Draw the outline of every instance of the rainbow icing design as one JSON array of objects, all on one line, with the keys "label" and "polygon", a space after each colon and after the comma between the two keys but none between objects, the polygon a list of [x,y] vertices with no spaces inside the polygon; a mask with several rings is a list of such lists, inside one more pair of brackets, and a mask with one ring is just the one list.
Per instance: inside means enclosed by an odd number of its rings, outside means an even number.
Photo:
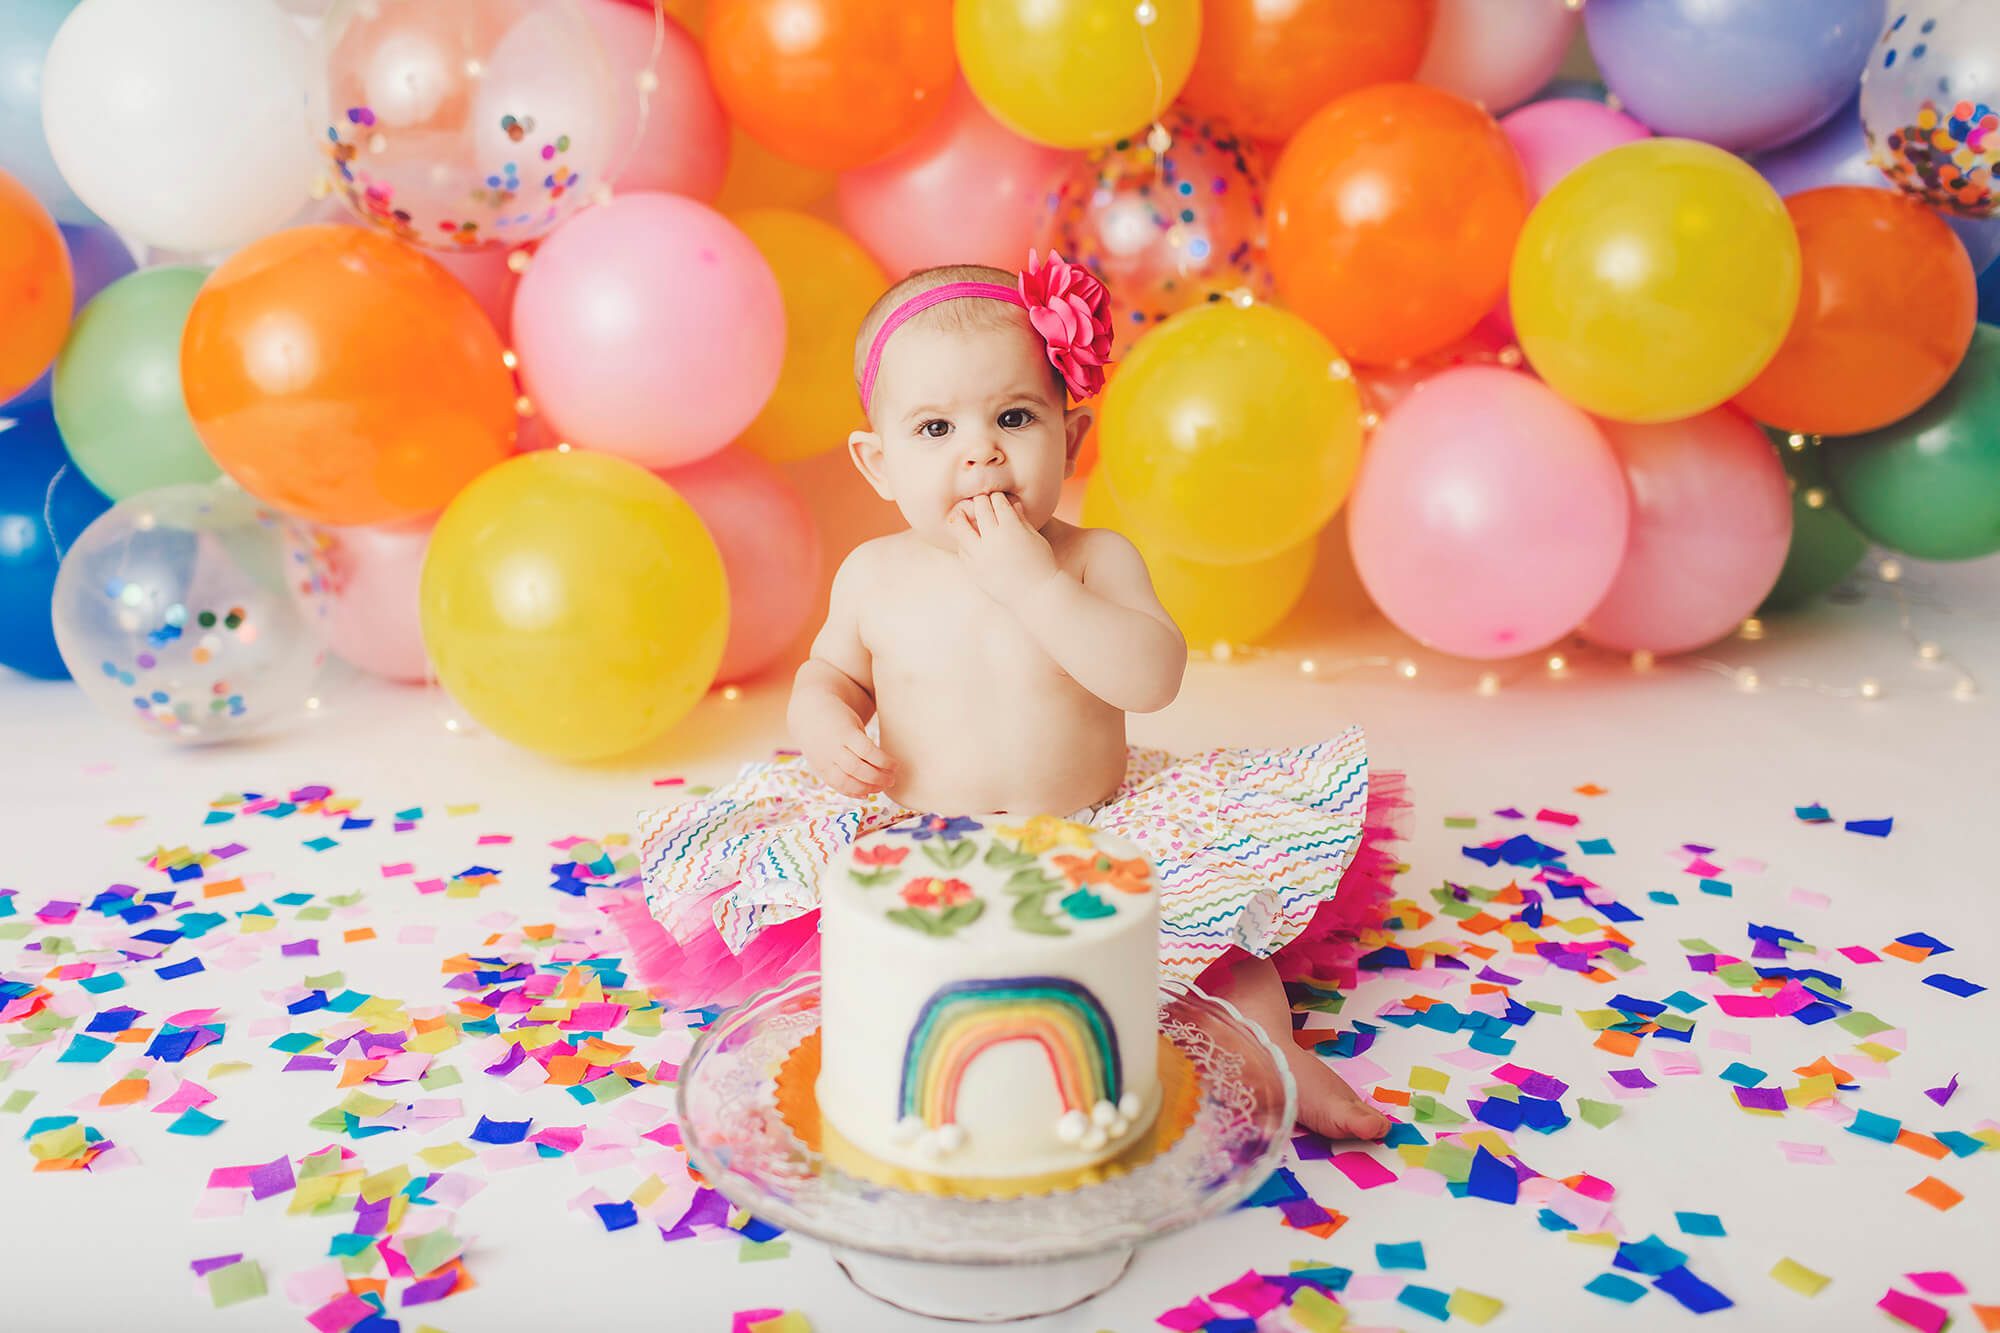
[{"label": "rainbow icing design", "polygon": [[982,1052],[1004,1041],[1026,1040],[1036,1042],[1045,1054],[1065,1111],[1064,1120],[1076,1126],[1081,1137],[1085,1120],[1107,1104],[1116,1115],[1123,1093],[1119,1054],[1113,1022],[1098,999],[1081,983],[1058,976],[958,980],[942,987],[925,1002],[908,1039],[903,1060],[898,1123],[935,1131],[955,1125],[957,1093],[967,1069]]}]

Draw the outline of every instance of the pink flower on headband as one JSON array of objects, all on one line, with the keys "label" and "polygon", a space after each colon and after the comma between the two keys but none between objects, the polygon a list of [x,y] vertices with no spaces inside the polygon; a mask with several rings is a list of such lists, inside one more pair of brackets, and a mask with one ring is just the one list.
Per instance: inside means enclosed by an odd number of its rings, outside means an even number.
[{"label": "pink flower on headband", "polygon": [[1049,359],[1062,376],[1072,397],[1079,401],[1093,396],[1104,386],[1104,366],[1109,364],[1112,340],[1108,293],[1103,283],[1083,267],[1069,263],[1052,250],[1044,264],[1031,249],[1027,269],[1020,274],[1019,290],[1034,328],[1047,342]]}]

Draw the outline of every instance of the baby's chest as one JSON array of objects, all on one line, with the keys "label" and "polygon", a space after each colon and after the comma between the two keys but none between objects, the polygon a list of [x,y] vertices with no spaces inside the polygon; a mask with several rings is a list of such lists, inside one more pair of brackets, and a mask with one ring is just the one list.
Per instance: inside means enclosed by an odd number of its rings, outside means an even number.
[{"label": "baby's chest", "polygon": [[903,595],[877,608],[864,625],[876,680],[941,688],[1036,684],[1069,679],[1068,675],[1013,614],[991,602],[975,587],[955,588],[939,587],[922,590],[930,595]]}]

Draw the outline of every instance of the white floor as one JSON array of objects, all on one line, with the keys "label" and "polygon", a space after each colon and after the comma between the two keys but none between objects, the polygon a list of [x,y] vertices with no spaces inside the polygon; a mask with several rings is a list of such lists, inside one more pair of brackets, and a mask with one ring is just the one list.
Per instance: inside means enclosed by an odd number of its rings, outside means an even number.
[{"label": "white floor", "polygon": [[[172,1070],[212,1090],[215,1134],[183,1138],[142,1107],[81,1110],[130,1060],[57,1064],[66,1037],[31,1055],[0,1046],[0,1099],[32,1089],[32,1103],[0,1121],[0,1322],[24,1330],[300,1328],[306,1310],[286,1305],[286,1277],[323,1260],[335,1219],[286,1216],[282,1198],[250,1204],[240,1216],[195,1218],[212,1167],[302,1156],[335,1140],[306,1122],[347,1095],[330,1073],[278,1073],[285,1056],[267,1047],[284,988],[337,969],[351,988],[421,1006],[449,1003],[439,962],[525,923],[581,921],[573,900],[549,890],[550,839],[621,832],[669,775],[714,782],[783,740],[780,684],[717,697],[648,753],[617,764],[566,768],[442,726],[451,710],[439,697],[337,677],[312,723],[252,746],[170,751],[96,717],[72,688],[0,679],[0,888],[16,889],[17,925],[48,900],[87,902],[110,883],[165,887],[141,862],[155,848],[243,841],[248,892],[196,907],[227,914],[288,891],[365,896],[330,919],[235,939],[236,921],[166,957],[207,956],[209,971],[171,982],[136,964],[124,989],[100,997],[51,981],[81,1011],[130,1004],[148,1017],[214,1006],[228,1036]],[[1620,984],[1642,998],[1703,989],[1675,941],[1697,935],[1748,957],[1745,922],[1784,926],[1826,951],[1928,930],[1957,950],[1927,964],[1818,962],[1847,981],[1849,1000],[1903,1030],[1907,1052],[1842,1099],[1926,1130],[1972,1130],[2000,1115],[2000,894],[1990,849],[2000,788],[2000,561],[1909,570],[1902,585],[1914,628],[1948,660],[1921,662],[1886,585],[1705,654],[1718,668],[1671,662],[1645,674],[1581,650],[1560,678],[1537,661],[1504,667],[1492,693],[1477,689],[1480,668],[1413,653],[1380,624],[1288,636],[1321,669],[1309,678],[1288,659],[1197,665],[1172,709],[1134,720],[1133,740],[1177,748],[1298,742],[1360,720],[1378,765],[1408,770],[1418,800],[1403,892],[1425,904],[1441,880],[1503,885],[1459,847],[1525,829],[1560,844],[1607,837],[1618,855],[1574,860],[1647,918],[1626,928],[1644,965]],[[1906,1272],[1952,1269],[1971,1286],[1970,1301],[2000,1303],[1992,1239],[2000,1225],[2000,1153],[1940,1161],[1858,1137],[1803,1109],[1776,1119],[1742,1113],[1718,1073],[1738,1059],[1791,1083],[1793,1067],[1851,1052],[1855,1038],[1831,1025],[1721,1018],[1712,1005],[1697,1016],[1698,1077],[1663,1077],[1612,1126],[1514,1135],[1521,1157],[1546,1176],[1590,1172],[1616,1185],[1615,1227],[1629,1240],[1657,1233],[1736,1303],[1703,1325],[1739,1329],[1887,1327],[1873,1304]],[[822,1332],[938,1327],[875,1305],[848,1287],[817,1244],[794,1237],[788,1259],[741,1264],[737,1237],[664,1243],[647,1223],[612,1234],[568,1204],[591,1187],[620,1200],[647,1172],[615,1155],[491,1170],[479,1159],[451,1169],[492,1183],[456,1211],[475,1290],[402,1313],[404,1329],[728,1328],[734,1310],[796,1308]],[[1611,1254],[1541,1229],[1531,1207],[1431,1196],[1400,1184],[1360,1193],[1325,1162],[1295,1168],[1311,1195],[1352,1220],[1328,1240],[1284,1228],[1274,1210],[1242,1211],[1149,1248],[1111,1294],[1032,1329],[1148,1331],[1157,1315],[1254,1269],[1278,1273],[1300,1259],[1376,1274],[1375,1242],[1424,1241],[1428,1271],[1399,1275],[1444,1291],[1464,1287],[1505,1301],[1499,1328],[1681,1327],[1690,1316],[1659,1291],[1626,1308],[1582,1290]],[[442,1126],[347,1142],[371,1172],[470,1134],[481,1113],[543,1125],[609,1125],[615,1106],[581,1109],[560,1091],[503,1088],[458,1051],[459,1087],[465,1115]],[[1608,1057],[1574,1015],[1613,992],[1552,970],[1514,993],[1567,1006],[1520,1029],[1514,1062],[1558,1076],[1578,1095],[1608,1101]],[[299,845],[327,828],[297,820],[201,826],[213,798],[318,783],[362,799],[364,815],[424,806],[421,828],[398,836],[379,824],[321,855]],[[76,1114],[136,1155],[137,1165],[105,1173],[36,1173],[22,1136],[35,1116]],[[1420,1063],[1454,1074],[1442,1100],[1460,1110],[1480,1080],[1437,1058],[1464,1038],[1390,1027],[1370,1055],[1394,1088]],[[236,1251],[261,1262],[272,1294],[216,1312],[187,1264]],[[1367,979],[1343,1015],[1362,1018],[1417,991],[1465,1003],[1465,974],[1388,972]],[[1716,847],[1736,896],[1701,895],[1670,852],[1689,841]],[[81,924],[0,936],[0,974],[35,981],[48,965],[24,945],[51,933],[89,938]],[[475,900],[418,893],[412,881],[480,863],[503,875]],[[1354,1326],[1430,1327],[1434,1321],[1390,1300],[1351,1301]],[[1798,821],[1792,809],[1814,801],[1841,819],[1895,818],[1884,840]],[[1766,1276],[1786,1256],[1834,1280],[1811,1301]],[[1575,830],[1494,819],[1508,805],[1579,813]],[[1904,1194],[1932,1174],[1967,1196],[1946,1214]],[[1918,983],[1939,970],[1997,988],[1963,1000]],[[1676,1209],[1719,1214],[1726,1239],[1684,1236]],[[1826,1145],[1830,1166],[1790,1164],[1777,1141]],[[281,958],[277,944],[312,932],[318,958]],[[1943,1110],[1922,1095],[1956,1073],[1963,1086]],[[1721,667],[1753,666],[1763,686],[1746,692]],[[1709,1045],[1717,1030],[1748,1037],[1747,1054]],[[401,942],[407,925],[434,925],[431,943]],[[1961,667],[1986,693],[1954,697]],[[1476,830],[1446,828],[1446,815],[1479,815]],[[340,931],[366,925],[378,938],[343,944]],[[1938,1298],[1969,1328],[1966,1297]],[[381,865],[408,861],[414,876],[384,878]],[[1774,687],[1780,677],[1811,678],[1822,689]],[[1851,694],[1865,676],[1882,687],[1876,700]],[[1679,893],[1675,908],[1646,901],[1655,888]],[[214,965],[224,951],[250,959],[236,971]],[[227,1059],[255,1069],[208,1078]],[[1425,934],[1465,939],[1442,920]],[[177,1086],[160,1075],[148,1105]],[[290,1024],[318,1031],[325,1012]]]}]

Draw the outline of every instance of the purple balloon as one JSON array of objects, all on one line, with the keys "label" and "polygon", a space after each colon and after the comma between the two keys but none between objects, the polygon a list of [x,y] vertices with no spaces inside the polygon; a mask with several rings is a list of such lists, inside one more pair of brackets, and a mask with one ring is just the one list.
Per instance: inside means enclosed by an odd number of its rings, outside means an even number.
[{"label": "purple balloon", "polygon": [[[93,297],[116,280],[135,271],[136,264],[128,247],[115,231],[108,227],[61,224],[60,230],[69,251],[74,277],[73,316]],[[45,372],[13,398],[0,403],[0,415],[10,415],[29,405],[49,402],[51,394],[51,371]]]},{"label": "purple balloon", "polygon": [[1740,153],[1776,147],[1811,131],[1837,112],[1856,91],[1867,58],[1886,20],[1886,0],[1590,0],[1583,11],[1590,48],[1605,84],[1631,114],[1659,134],[1703,140]]},{"label": "purple balloon", "polygon": [[[1792,143],[1752,159],[1752,164],[1781,196],[1830,185],[1852,185],[1890,190],[1897,188],[1884,173],[1871,164],[1857,98],[1850,101],[1820,128]],[[1976,272],[1986,271],[2000,255],[2000,219],[1969,219],[1935,209],[1964,243]]]}]

